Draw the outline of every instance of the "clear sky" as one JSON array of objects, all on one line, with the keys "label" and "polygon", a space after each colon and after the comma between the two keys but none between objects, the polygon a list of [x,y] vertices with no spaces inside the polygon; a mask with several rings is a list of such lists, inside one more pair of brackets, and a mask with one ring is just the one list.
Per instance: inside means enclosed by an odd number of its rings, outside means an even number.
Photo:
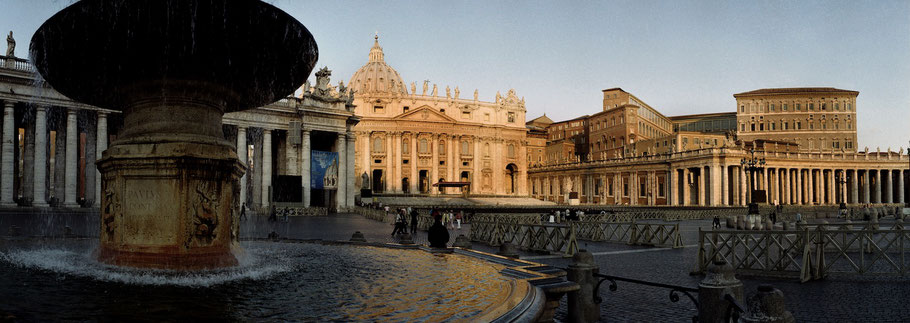
[{"label": "clear sky", "polygon": [[[601,89],[622,87],[668,116],[688,114],[735,111],[734,93],[769,87],[826,86],[860,91],[857,104],[859,147],[907,147],[910,139],[910,1],[325,1],[267,0],[297,18],[314,34],[320,49],[319,65],[333,69],[333,82],[348,81],[355,70],[366,63],[374,32],[378,31],[387,62],[398,71],[406,83],[428,80],[442,88],[459,86],[463,94],[478,89],[482,100],[492,101],[496,92],[513,88],[526,99],[529,120],[544,113],[558,121],[601,111]],[[33,31],[48,17],[74,1],[70,0],[0,0],[0,31],[16,33],[18,56],[24,56]]]}]

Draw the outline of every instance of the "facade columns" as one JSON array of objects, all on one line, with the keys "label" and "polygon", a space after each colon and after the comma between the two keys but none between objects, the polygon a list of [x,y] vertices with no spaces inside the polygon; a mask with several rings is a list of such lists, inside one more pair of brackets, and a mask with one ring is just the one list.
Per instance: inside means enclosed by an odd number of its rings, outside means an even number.
[{"label": "facade columns", "polygon": [[[95,156],[96,160],[101,160],[103,153],[107,148],[108,141],[107,120],[107,112],[99,111],[97,113],[96,140],[96,152]],[[102,178],[96,164],[93,168],[95,172],[95,203],[100,206],[101,198],[101,184]],[[46,125],[42,125],[42,134],[38,136],[37,119],[36,122],[36,137],[43,137],[46,130]],[[37,156],[37,151],[40,150],[44,153],[44,143],[47,141],[42,138],[42,146],[36,146],[36,158]],[[85,168],[90,168],[87,164]],[[35,197],[35,201],[39,198]],[[43,112],[42,115],[46,117]],[[42,122],[46,122],[43,119]],[[43,185],[43,180],[41,182]]]},{"label": "facade columns", "polygon": [[796,176],[796,191],[797,195],[795,201],[796,205],[802,205],[804,200],[804,193],[805,193],[803,185],[803,170],[798,168],[795,170]]},{"label": "facade columns", "polygon": [[347,185],[347,162],[346,133],[338,133],[336,141],[336,150],[338,153],[338,164],[337,175],[336,202],[337,208],[339,212],[347,207],[348,194]]},{"label": "facade columns", "polygon": [[77,183],[78,147],[77,109],[68,108],[66,112],[67,116],[66,134],[65,163],[65,183],[64,206],[69,207],[78,207],[77,198]]},{"label": "facade columns", "polygon": [[[311,131],[306,129],[302,129],[301,140],[301,159],[300,157],[301,169],[302,199],[304,207],[309,207],[312,205],[311,176],[311,135]],[[368,158],[365,158],[364,168],[366,172],[369,172],[370,163]],[[368,150],[366,150],[365,155],[369,157],[369,137],[366,140]],[[370,183],[363,183],[367,187]]]},{"label": "facade columns", "polygon": [[[47,182],[47,149],[48,139],[46,113],[46,107],[38,104],[35,108],[36,113],[35,118],[35,138],[34,163],[33,206],[40,207],[48,207],[46,192]],[[12,188],[12,184],[8,185],[2,184],[2,187],[7,187]],[[101,123],[99,120],[99,139],[100,137],[100,128]],[[100,185],[101,180],[99,175],[99,180],[95,181]],[[100,195],[97,196],[98,201],[100,204]],[[106,131],[106,122],[105,124],[105,133]],[[4,162],[3,165],[8,165]]]},{"label": "facade columns", "polygon": [[418,169],[419,161],[417,149],[417,145],[418,137],[416,133],[411,133],[409,142],[410,148],[409,146],[410,161],[409,159],[410,169],[409,187],[410,194],[415,194],[419,193],[419,186]]},{"label": "facade columns", "polygon": [[263,129],[262,163],[261,167],[262,171],[261,186],[261,198],[263,207],[270,207],[271,199],[272,169],[272,143],[271,136],[272,130],[267,129]]},{"label": "facade columns", "polygon": [[389,132],[384,133],[385,147],[385,157],[386,169],[383,175],[384,179],[380,181],[382,186],[382,192],[386,193],[394,191],[393,186],[391,182],[394,181],[394,167],[393,169],[394,163],[393,145],[394,135]]},{"label": "facade columns", "polygon": [[705,172],[705,167],[698,167],[699,171],[698,173],[699,177],[698,184],[698,206],[706,206],[706,194],[705,190],[707,186],[705,182],[707,172]]},{"label": "facade columns", "polygon": [[850,180],[851,184],[850,194],[852,201],[853,204],[860,204],[859,197],[859,171],[857,170],[851,170],[853,171],[853,175]]},{"label": "facade columns", "polygon": [[[471,181],[471,192],[476,194],[480,192],[482,185],[482,178],[481,169],[483,154],[481,147],[480,138],[475,136],[473,144],[474,144],[472,166],[473,164],[473,171]],[[553,196],[558,195],[558,191],[559,187],[554,190]]]},{"label": "facade columns", "polygon": [[791,197],[790,190],[792,186],[790,182],[790,178],[789,169],[779,169],[779,171],[781,178],[782,187],[781,191],[782,195],[782,199],[781,204],[791,204]]},{"label": "facade columns", "polygon": [[881,177],[883,177],[885,181],[884,186],[885,186],[883,203],[889,203],[889,204],[893,202],[893,186],[892,179],[893,173],[889,170],[883,170],[880,172],[885,172],[885,175]]},{"label": "facade columns", "polygon": [[836,192],[837,192],[835,185],[840,185],[835,183],[835,170],[828,170],[828,175],[827,179],[828,187],[827,191],[828,193],[828,204],[833,205],[837,204]]},{"label": "facade columns", "polygon": [[722,165],[720,168],[721,200],[721,205],[726,206],[731,205],[729,198],[729,191],[730,187],[728,169],[727,165]]},{"label": "facade columns", "polygon": [[882,201],[882,187],[881,182],[882,178],[881,174],[881,170],[875,170],[875,182],[873,199],[873,203],[881,203]]},{"label": "facade columns", "polygon": [[739,205],[744,206],[747,204],[747,187],[746,174],[744,168],[740,166],[737,171],[739,174]]},{"label": "facade columns", "polygon": [[[678,173],[676,169],[670,168],[669,173],[668,179],[670,190],[668,198],[669,198],[669,204],[674,206],[679,204],[678,201]],[[605,193],[608,188],[609,187],[605,187]],[[606,178],[604,182],[606,186]]]},{"label": "facade columns", "polygon": [[690,171],[688,168],[683,168],[683,188],[682,201],[681,205],[690,205],[691,201],[690,192],[690,185],[689,181]]},{"label": "facade columns", "polygon": [[[354,133],[348,131],[345,135],[347,141],[345,147],[346,151],[345,168],[346,169],[344,182],[346,183],[346,206],[350,207],[355,205],[355,194],[358,193],[355,187],[355,179],[357,175],[352,161],[356,159],[355,154],[356,137]],[[305,169],[308,173],[309,168]],[[350,166],[347,164],[350,163]]]},{"label": "facade columns", "polygon": [[871,203],[871,199],[870,188],[871,183],[870,177],[869,170],[865,170],[864,172],[863,181],[863,203]]},{"label": "facade columns", "polygon": [[438,138],[438,134],[433,134],[430,143],[430,148],[432,156],[430,167],[431,167],[430,177],[428,181],[428,189],[431,194],[439,194],[438,187],[434,187],[433,184],[439,179],[439,175],[438,171],[439,167],[439,159]]},{"label": "facade columns", "polygon": [[[402,132],[394,132],[392,135],[392,150],[390,153],[390,159],[393,173],[389,174],[391,191],[396,193],[400,193],[403,191],[401,186],[402,184],[402,155]],[[339,134],[339,142],[344,141],[340,136],[344,134]],[[344,150],[338,150],[341,151],[347,150],[342,146],[340,147]]]},{"label": "facade columns", "polygon": [[[373,140],[372,136],[370,132],[361,132],[361,139],[363,147],[361,159],[362,159],[362,165],[361,169],[363,173],[367,174],[368,183],[362,183],[361,186],[363,188],[376,189],[372,187],[373,182],[372,163],[372,151]],[[304,135],[309,139],[309,132]],[[308,154],[310,152],[304,152],[304,154]],[[308,155],[307,159],[308,161],[310,157]]]},{"label": "facade columns", "polygon": [[14,161],[14,138],[15,126],[14,121],[15,115],[14,102],[6,101],[4,105],[2,132],[2,146],[0,152],[0,205],[5,206],[15,206],[16,204],[13,198],[14,180],[13,182],[15,162]]},{"label": "facade columns", "polygon": [[898,192],[897,203],[903,204],[905,203],[905,199],[904,194],[905,196],[904,187],[904,179],[903,170],[898,169],[897,172],[897,178],[898,182],[897,187]]}]

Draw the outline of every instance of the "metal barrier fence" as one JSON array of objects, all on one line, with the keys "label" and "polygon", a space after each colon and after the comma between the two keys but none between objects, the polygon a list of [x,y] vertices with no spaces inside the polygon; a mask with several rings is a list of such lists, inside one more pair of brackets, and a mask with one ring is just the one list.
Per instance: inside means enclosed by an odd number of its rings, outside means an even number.
[{"label": "metal barrier fence", "polygon": [[612,242],[619,243],[626,243],[632,245],[642,245],[675,248],[679,248],[683,247],[679,225],[678,223],[669,224],[641,222],[590,222],[581,221],[577,222],[573,222],[577,232],[577,238],[583,240]]},{"label": "metal barrier fence", "polygon": [[362,215],[368,219],[369,219],[386,223],[392,223],[394,220],[394,215],[390,213],[391,214],[386,214],[385,210],[379,209],[368,208],[359,206],[354,206],[349,209],[352,213],[356,213]]},{"label": "metal barrier fence", "polygon": [[504,243],[508,242],[522,249],[543,252],[554,252],[561,253],[567,256],[573,256],[578,250],[574,225],[542,225],[479,221],[475,219],[471,225],[470,240],[485,243],[491,246],[498,246]]},{"label": "metal barrier fence", "polygon": [[724,259],[740,272],[749,274],[777,276],[798,276],[801,282],[825,278],[830,274],[851,275],[892,275],[903,276],[910,273],[910,233],[899,221],[894,227],[877,229],[871,223],[856,223],[828,225],[824,224],[813,227],[801,227],[795,230],[747,231],[718,230],[714,231],[699,231],[699,247],[696,266],[696,271],[703,272],[709,263],[716,258]]}]

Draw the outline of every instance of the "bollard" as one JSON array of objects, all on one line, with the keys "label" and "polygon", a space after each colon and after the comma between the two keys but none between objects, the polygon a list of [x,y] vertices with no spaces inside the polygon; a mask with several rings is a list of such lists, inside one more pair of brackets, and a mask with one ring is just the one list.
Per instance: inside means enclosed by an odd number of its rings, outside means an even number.
[{"label": "bollard", "polygon": [[764,225],[765,230],[772,230],[774,229],[774,225],[772,221],[770,219],[766,219]]},{"label": "bollard", "polygon": [[727,313],[733,313],[732,304],[724,298],[728,294],[741,303],[743,300],[743,284],[735,276],[732,267],[723,260],[715,260],[708,267],[706,271],[706,276],[699,284],[698,300],[699,308],[698,318],[700,322],[704,323],[727,322]]},{"label": "bollard", "polygon": [[519,259],[519,254],[518,256],[517,249],[509,242],[505,242],[500,245],[499,251],[495,254],[500,255],[506,257],[512,258]]},{"label": "bollard", "polygon": [[745,228],[745,215],[738,215],[737,218],[736,229],[740,230],[744,230]]},{"label": "bollard", "polygon": [[879,230],[880,227],[879,222],[879,217],[878,213],[873,213],[871,216],[871,222],[873,230]]},{"label": "bollard", "polygon": [[752,227],[752,230],[763,230],[763,225],[761,221],[759,219],[758,221],[754,221],[754,223]]},{"label": "bollard", "polygon": [[784,297],[781,291],[769,285],[759,285],[757,293],[750,296],[747,302],[748,313],[739,322],[745,322],[756,323],[760,322],[765,323],[789,323],[796,322],[791,312],[787,310]]},{"label": "bollard", "polygon": [[454,244],[453,242],[453,247],[458,247],[467,249],[471,249],[472,245],[469,239],[463,234],[459,234],[456,238]]},{"label": "bollard", "polygon": [[573,256],[573,263],[568,266],[567,275],[567,279],[578,284],[581,289],[569,293],[568,298],[568,318],[570,322],[597,322],[600,318],[600,299],[594,294],[598,279],[593,275],[599,272],[599,268],[594,263],[593,255],[585,249],[581,249]]},{"label": "bollard", "polygon": [[356,242],[366,242],[366,240],[362,232],[358,231],[356,231],[352,236],[349,241]]},{"label": "bollard", "polygon": [[791,229],[791,225],[790,222],[786,221],[784,221],[783,224],[783,230],[789,230]]},{"label": "bollard", "polygon": [[726,227],[735,229],[735,221],[734,217],[730,216],[727,216],[726,219]]},{"label": "bollard", "polygon": [[405,232],[406,233],[401,233],[398,235],[399,243],[403,245],[414,245],[414,240],[413,242],[412,237],[409,233]]}]

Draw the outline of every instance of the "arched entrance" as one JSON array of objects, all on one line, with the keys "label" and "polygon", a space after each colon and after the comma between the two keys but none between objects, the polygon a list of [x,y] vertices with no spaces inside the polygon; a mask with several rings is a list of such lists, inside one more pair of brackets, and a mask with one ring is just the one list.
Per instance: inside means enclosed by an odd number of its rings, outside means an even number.
[{"label": "arched entrance", "polygon": [[410,193],[409,189],[410,187],[409,183],[409,179],[408,177],[404,177],[403,179],[402,177],[401,185],[403,193],[407,194]]},{"label": "arched entrance", "polygon": [[372,184],[372,188],[374,193],[380,193],[384,192],[383,177],[383,171],[378,169],[373,171]]},{"label": "arched entrance", "polygon": [[516,178],[518,171],[518,167],[514,164],[508,164],[506,168],[506,194],[515,194],[516,190]]},{"label": "arched entrance", "polygon": [[426,170],[420,170],[419,173],[419,193],[423,193],[425,194],[429,192],[429,180],[428,171]]}]

